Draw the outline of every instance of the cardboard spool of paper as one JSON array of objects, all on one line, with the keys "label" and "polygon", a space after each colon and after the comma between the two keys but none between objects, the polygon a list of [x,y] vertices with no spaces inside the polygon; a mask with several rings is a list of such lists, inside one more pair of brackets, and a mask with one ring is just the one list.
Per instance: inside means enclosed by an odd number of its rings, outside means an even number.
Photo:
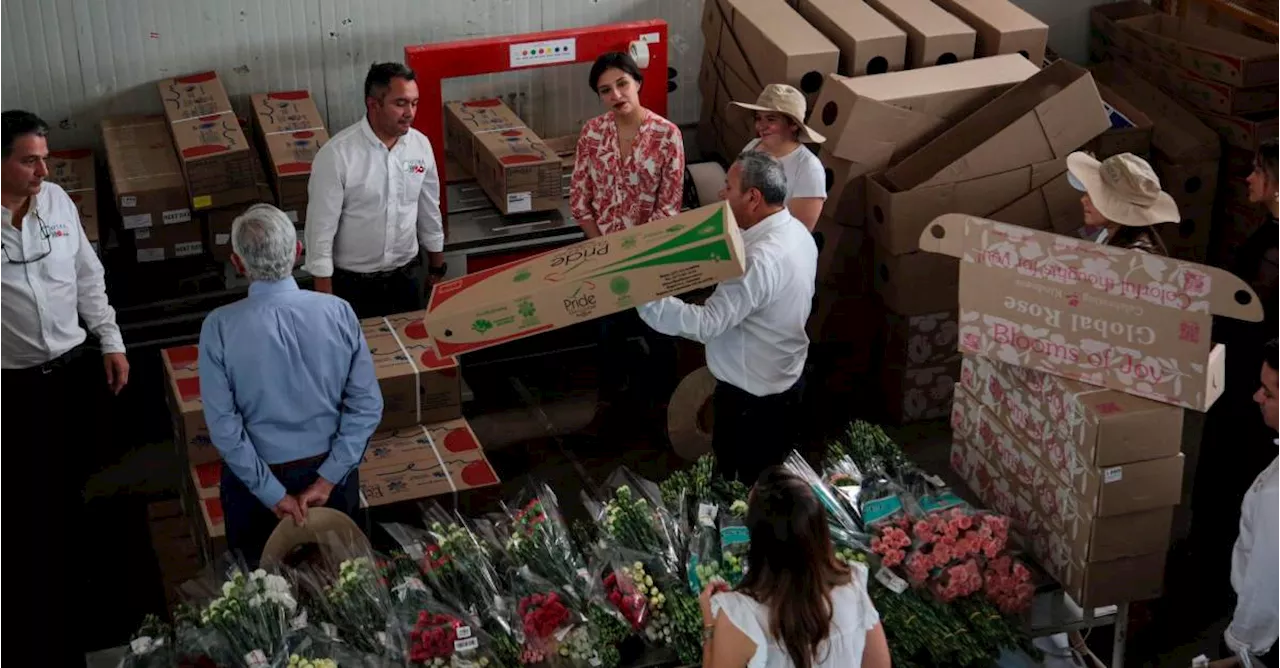
[{"label": "cardboard spool of paper", "polygon": [[675,452],[684,459],[691,461],[711,451],[714,422],[714,414],[711,400],[717,381],[705,365],[688,375],[677,385],[668,405],[668,434]]},{"label": "cardboard spool of paper", "polygon": [[1211,267],[960,214],[945,214],[934,219],[920,236],[920,250],[960,258],[958,347],[961,351],[1198,411],[1206,411],[1223,392],[1226,348],[1211,341],[1213,315],[1255,322],[1263,320],[1262,306],[1249,286],[1231,273]]}]

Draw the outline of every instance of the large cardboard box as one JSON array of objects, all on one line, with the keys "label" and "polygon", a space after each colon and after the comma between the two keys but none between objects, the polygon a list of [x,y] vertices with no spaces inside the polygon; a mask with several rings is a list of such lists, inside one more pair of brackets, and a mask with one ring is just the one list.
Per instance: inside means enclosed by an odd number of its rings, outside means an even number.
[{"label": "large cardboard box", "polygon": [[1056,468],[1064,479],[1070,480],[1085,468],[1103,469],[1121,464],[1169,458],[1178,455],[1185,411],[1177,407],[978,356],[964,355],[960,376],[961,385],[1006,424],[1018,431],[1021,442],[1046,455],[1045,462]]},{"label": "large cardboard box", "polygon": [[960,258],[960,348],[963,352],[990,357],[1198,411],[1206,411],[1222,392],[1225,349],[1211,342],[1213,314],[1258,322],[1263,312],[1256,296],[1243,281],[1223,270],[963,215],[948,214],[934,221],[920,236],[921,249]]},{"label": "large cardboard box", "polygon": [[457,360],[452,357],[441,357],[430,343],[423,321],[424,310],[361,320],[361,328],[371,351],[384,405],[381,428],[400,428],[421,424],[441,422],[461,417],[461,378]]},{"label": "large cardboard box", "polygon": [[528,128],[516,128],[477,135],[476,145],[478,156],[476,175],[477,181],[500,211],[506,215],[558,209],[563,200],[561,164],[559,156]]},{"label": "large cardboard box", "polygon": [[[816,94],[826,75],[837,71],[840,54],[838,47],[796,12],[792,7],[774,0],[712,0],[718,9],[722,20],[760,83],[788,83],[808,95]],[[722,35],[720,47],[722,52],[725,47]]]},{"label": "large cardboard box", "polygon": [[200,387],[198,363],[198,346],[190,345],[161,350],[167,388],[166,399],[169,406],[179,454],[184,457],[191,467],[219,460],[220,456],[213,444],[204,418]]},{"label": "large cardboard box", "polygon": [[899,425],[946,417],[950,410],[959,370],[959,361],[940,364],[898,367],[885,364],[880,364],[880,393],[887,419]]},{"label": "large cardboard box", "polygon": [[450,101],[445,103],[445,140],[447,150],[469,174],[475,175],[478,158],[478,153],[475,147],[478,135],[489,132],[525,127],[525,123],[497,97],[464,101]]},{"label": "large cardboard box", "polygon": [[1140,60],[1129,60],[1128,62],[1141,72],[1174,94],[1180,99],[1201,110],[1228,115],[1270,111],[1275,111],[1278,105],[1277,94],[1278,86],[1274,83],[1242,88],[1207,79],[1185,68],[1165,62],[1152,62]]},{"label": "large cardboard box", "polygon": [[797,6],[800,14],[840,49],[840,73],[849,76],[871,75],[902,70],[905,65],[907,34],[862,0],[804,0]]},{"label": "large cardboard box", "polygon": [[1060,60],[1019,84],[967,118],[959,122],[923,148],[885,172],[886,179],[900,190],[956,182],[999,173],[1027,165],[1063,158],[1109,128],[1110,122],[1105,113],[1097,89],[1089,72],[1064,60]]},{"label": "large cardboard box", "polygon": [[869,4],[907,33],[908,37],[907,68],[914,69],[942,65],[974,58],[976,31],[956,17],[929,0],[868,0]]},{"label": "large cardboard box", "polygon": [[1019,54],[1036,64],[1043,62],[1048,38],[1048,26],[1008,0],[936,0],[937,4],[965,22],[977,31],[975,57],[983,57],[1004,54]]},{"label": "large cardboard box", "polygon": [[197,255],[203,251],[198,220],[193,220],[189,197],[166,119],[159,116],[108,118],[101,122],[109,172],[124,231],[134,236],[137,249],[137,260],[143,262],[177,256],[179,250],[185,255]]},{"label": "large cardboard box", "polygon": [[744,274],[744,252],[740,233],[728,205],[721,202],[621,232],[613,233],[436,285],[427,310],[426,329],[441,354],[451,356],[593,319],[668,296],[711,285]]},{"label": "large cardboard box", "polygon": [[957,301],[959,263],[957,259],[931,253],[917,252],[895,255],[875,243],[873,276],[874,288],[889,311],[901,315],[921,315],[956,309]]},{"label": "large cardboard box", "polygon": [[[823,147],[837,157],[864,165],[872,169],[881,169],[909,154],[942,131],[947,125],[962,119],[1037,72],[1038,68],[1025,59],[1011,55],[962,62],[943,66],[864,77],[829,76],[819,95],[809,125],[829,139]],[[859,129],[877,127],[874,136]]]},{"label": "large cardboard box", "polygon": [[308,91],[299,90],[256,94],[251,96],[256,131],[266,152],[266,163],[277,198],[276,203],[298,225],[304,224],[308,200],[308,183],[312,165],[319,150],[329,137],[319,110]]},{"label": "large cardboard box", "polygon": [[1091,70],[1098,81],[1125,95],[1127,100],[1150,118],[1153,124],[1151,143],[1154,150],[1170,162],[1189,163],[1217,159],[1221,152],[1220,140],[1216,134],[1190,112],[1132,69],[1118,62],[1109,62],[1094,66]]},{"label": "large cardboard box", "polygon": [[1140,53],[1153,54],[1166,62],[1186,68],[1205,78],[1234,86],[1245,87],[1276,83],[1280,78],[1280,58],[1275,45],[1189,19],[1162,14],[1122,19],[1117,24],[1136,41],[1150,47]]},{"label": "large cardboard box", "polygon": [[1042,566],[1081,606],[1092,607],[1157,597],[1161,591],[1165,556],[1172,522],[1172,506],[1112,516],[1095,516],[1068,493],[1059,493],[1051,478],[1035,459],[1018,452],[1017,442],[1002,425],[962,388],[957,388],[952,417],[953,439],[950,464],[984,504],[1014,519],[1017,534]]},{"label": "large cardboard box", "polygon": [[[222,262],[228,261],[232,253],[231,234],[234,220],[255,203],[270,203],[280,205],[269,184],[269,180],[257,150],[251,147],[251,155],[254,165],[255,180],[257,184],[257,195],[253,201],[207,210],[203,214],[206,247],[215,261]],[[293,209],[285,212],[296,225],[299,219],[295,217]],[[298,240],[303,242],[305,251],[305,236],[300,228],[297,233]],[[305,191],[302,210],[305,211]],[[302,262],[301,256],[298,261],[299,266]]]},{"label": "large cardboard box", "polygon": [[1061,234],[1072,234],[1083,226],[1083,210],[1081,194],[1069,182],[1066,170],[1039,186],[1019,199],[987,216],[993,220],[1032,229],[1052,231]]},{"label": "large cardboard box", "polygon": [[1275,139],[1280,133],[1280,123],[1276,112],[1263,112],[1236,116],[1220,114],[1204,111],[1198,111],[1194,114],[1206,125],[1219,133],[1228,145],[1250,151],[1256,152],[1262,142],[1268,139]]},{"label": "large cardboard box", "polygon": [[701,22],[701,27],[704,39],[704,56],[709,57],[733,71],[755,90],[761,90],[764,85],[739,38],[732,29],[732,13],[726,2],[719,0],[705,2]]},{"label": "large cardboard box", "polygon": [[1208,253],[1214,225],[1214,208],[1212,203],[1178,208],[1181,218],[1179,222],[1159,225],[1156,229],[1167,249],[1170,257],[1203,264],[1208,262]]},{"label": "large cardboard box", "polygon": [[86,237],[94,248],[98,249],[99,233],[96,167],[92,149],[75,149],[72,150],[51,151],[46,162],[48,173],[47,179],[63,188],[75,204]]},{"label": "large cardboard box", "polygon": [[1160,11],[1143,0],[1123,0],[1094,6],[1090,10],[1090,24],[1089,53],[1091,61],[1100,62],[1119,53],[1132,50],[1132,43],[1136,40],[1116,23],[1125,19],[1156,14]]},{"label": "large cardboard box", "polygon": [[191,198],[191,207],[198,211],[252,200],[256,194],[248,142],[220,80],[214,71],[161,80],[157,85]]},{"label": "large cardboard box", "polygon": [[[946,213],[962,213],[985,216],[1009,206],[1023,197],[1065,173],[1065,160],[1053,160],[997,174],[951,183],[898,191],[885,181],[882,174],[866,178],[866,202],[869,233],[879,244],[892,254],[903,254],[918,250],[921,232],[937,217]],[[1037,228],[1046,228],[1048,221],[1019,220],[1010,222]]]},{"label": "large cardboard box", "polygon": [[372,437],[360,466],[360,494],[362,507],[373,507],[495,485],[500,481],[470,426],[464,418],[447,422],[379,432]]},{"label": "large cardboard box", "polygon": [[1098,82],[1097,87],[1110,121],[1110,128],[1082,148],[1091,153],[1099,160],[1126,152],[1142,157],[1150,156],[1151,142],[1154,125],[1149,117],[1115,90]]},{"label": "large cardboard box", "polygon": [[940,365],[950,365],[961,358],[957,348],[958,323],[956,310],[917,315],[905,316],[894,313],[885,313],[885,326],[878,332],[882,342],[880,357],[887,366],[902,367]]}]

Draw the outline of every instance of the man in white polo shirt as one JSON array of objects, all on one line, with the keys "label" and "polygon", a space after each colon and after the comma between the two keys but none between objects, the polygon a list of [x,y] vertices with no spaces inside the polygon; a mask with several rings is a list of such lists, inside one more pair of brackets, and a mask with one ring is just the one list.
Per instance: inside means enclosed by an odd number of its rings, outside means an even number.
[{"label": "man in white polo shirt", "polygon": [[412,128],[419,97],[414,72],[400,63],[375,63],[365,79],[366,116],[337,134],[320,149],[312,166],[306,227],[307,269],[315,278],[315,290],[335,294],[349,302],[361,319],[421,309],[424,302],[420,249],[425,248],[428,257],[427,284],[433,284],[447,272],[443,255],[444,232],[440,207],[440,184],[431,144],[424,134]]}]

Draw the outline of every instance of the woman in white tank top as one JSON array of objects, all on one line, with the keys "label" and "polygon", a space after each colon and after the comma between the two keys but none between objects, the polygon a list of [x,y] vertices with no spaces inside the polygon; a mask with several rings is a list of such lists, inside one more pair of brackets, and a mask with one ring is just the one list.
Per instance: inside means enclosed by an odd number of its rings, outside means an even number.
[{"label": "woman in white tank top", "polygon": [[754,104],[733,101],[732,105],[754,112],[757,137],[745,146],[744,150],[761,150],[778,159],[783,165],[787,180],[786,204],[790,212],[810,230],[814,230],[826,199],[827,192],[825,171],[818,157],[803,144],[825,142],[825,137],[805,125],[806,102],[802,93],[793,87],[783,84],[769,84]]},{"label": "woman in white tank top", "polygon": [[704,630],[703,668],[888,668],[891,662],[883,627],[867,592],[867,569],[861,565],[851,569],[836,559],[830,537],[825,510],[808,485],[781,466],[765,470],[752,491],[746,522],[750,533],[749,570],[736,591],[717,593],[710,586],[702,595]]}]

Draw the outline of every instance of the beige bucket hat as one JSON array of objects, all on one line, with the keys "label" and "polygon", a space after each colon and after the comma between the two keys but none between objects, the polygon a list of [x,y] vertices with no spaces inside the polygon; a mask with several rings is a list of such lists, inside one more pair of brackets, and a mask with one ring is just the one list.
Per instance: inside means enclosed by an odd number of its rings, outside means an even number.
[{"label": "beige bucket hat", "polygon": [[1178,208],[1172,197],[1163,191],[1158,176],[1146,161],[1130,153],[1122,153],[1108,158],[1101,162],[1084,152],[1073,152],[1067,158],[1068,176],[1072,186],[1077,190],[1088,193],[1095,208],[1110,221],[1129,227],[1145,227],[1161,223],[1181,221]]},{"label": "beige bucket hat", "polygon": [[358,554],[363,554],[371,549],[367,538],[353,519],[343,512],[325,507],[307,508],[306,522],[301,526],[296,525],[291,517],[286,517],[281,520],[265,543],[262,554],[262,563],[283,562],[286,556],[296,547],[310,543],[319,543],[348,546]]},{"label": "beige bucket hat", "polygon": [[804,95],[794,87],[784,84],[768,84],[758,97],[755,104],[733,101],[730,105],[755,112],[771,112],[784,114],[793,120],[800,128],[798,140],[804,143],[822,143],[826,141],[825,137],[807,126],[804,121],[807,109],[807,105]]}]

